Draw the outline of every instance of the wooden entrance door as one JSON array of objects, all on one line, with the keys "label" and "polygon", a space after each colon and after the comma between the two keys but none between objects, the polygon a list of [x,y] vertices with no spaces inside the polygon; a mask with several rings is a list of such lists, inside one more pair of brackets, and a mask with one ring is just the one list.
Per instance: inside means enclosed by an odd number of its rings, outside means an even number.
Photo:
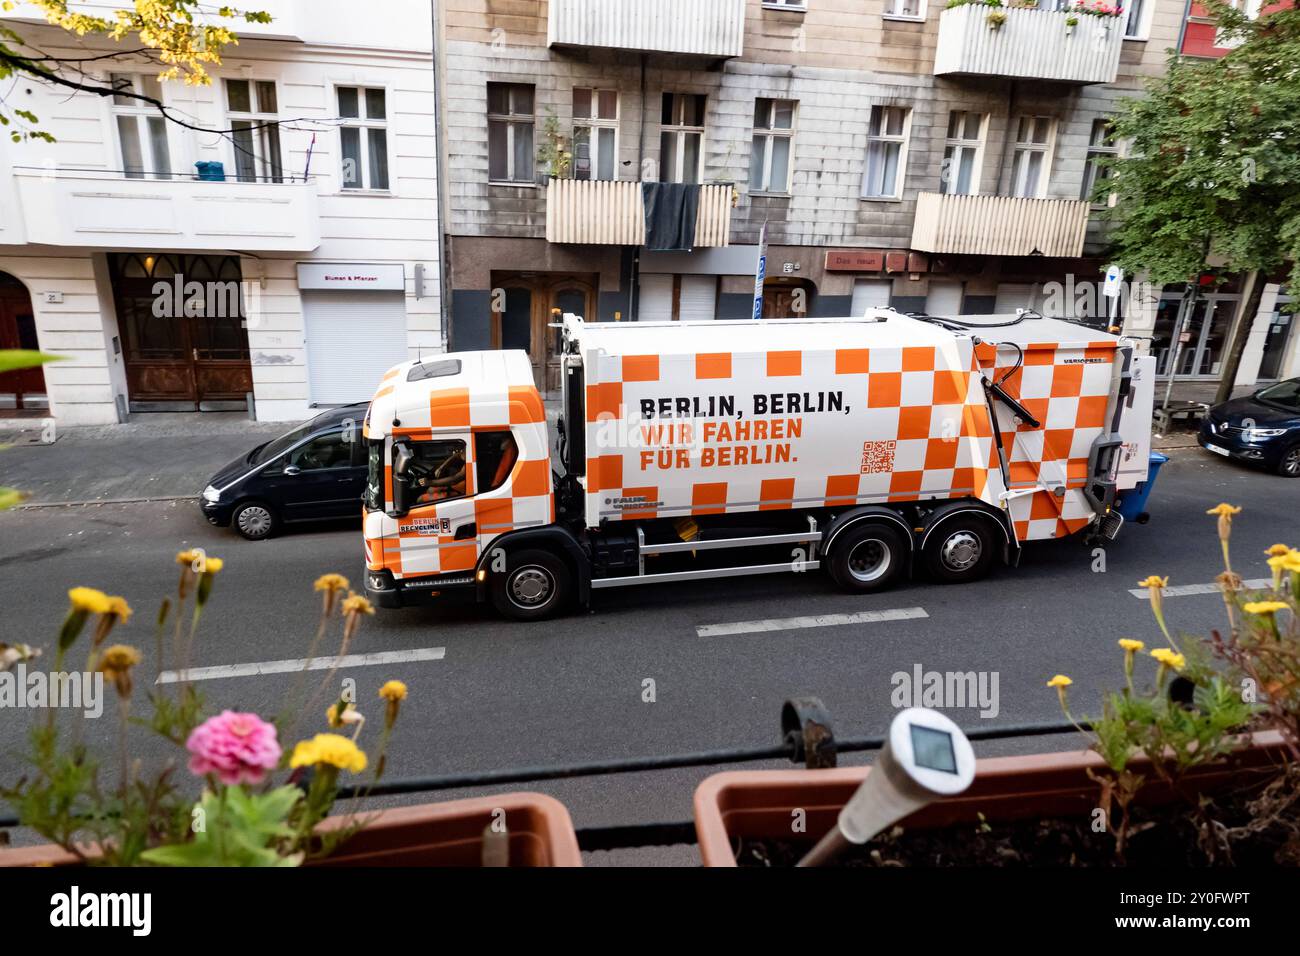
[{"label": "wooden entrance door", "polygon": [[161,407],[193,408],[243,402],[252,387],[251,367],[243,307],[241,278],[238,257],[130,254],[114,254],[109,257],[113,292],[122,336],[129,397],[134,407],[146,403]]},{"label": "wooden entrance door", "polygon": [[[5,274],[0,273],[0,349],[38,350],[38,345],[31,299],[25,287]],[[44,408],[48,407],[44,374],[40,366],[0,374],[0,408]]]},{"label": "wooden entrance door", "polygon": [[781,278],[767,280],[764,285],[762,313],[762,318],[805,318],[810,311],[814,286],[805,280],[793,280]]},{"label": "wooden entrance door", "polygon": [[493,348],[518,349],[528,352],[532,364],[535,383],[541,392],[554,392],[559,390],[561,329],[550,327],[559,322],[562,313],[572,313],[593,321],[595,315],[596,277],[551,273],[493,273],[493,288],[505,291],[499,311],[493,311],[491,319],[491,342]]}]

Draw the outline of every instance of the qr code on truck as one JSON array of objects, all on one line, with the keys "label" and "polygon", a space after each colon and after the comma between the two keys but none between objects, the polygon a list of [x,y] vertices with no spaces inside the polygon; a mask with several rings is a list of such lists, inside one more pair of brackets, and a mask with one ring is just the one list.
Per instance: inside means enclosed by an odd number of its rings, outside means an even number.
[{"label": "qr code on truck", "polygon": [[864,442],[861,469],[861,473],[866,474],[889,472],[893,472],[896,440],[870,441]]}]

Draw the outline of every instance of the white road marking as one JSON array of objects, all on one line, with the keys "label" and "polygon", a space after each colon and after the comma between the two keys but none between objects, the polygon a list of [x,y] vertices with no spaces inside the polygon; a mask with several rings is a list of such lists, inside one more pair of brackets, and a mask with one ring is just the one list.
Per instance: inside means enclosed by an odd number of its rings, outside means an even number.
[{"label": "white road marking", "polygon": [[[1219,594],[1221,590],[1219,583],[1174,586],[1163,589],[1163,597],[1174,597],[1207,594]],[[1242,584],[1245,589],[1254,590],[1272,587],[1272,578],[1255,579],[1243,580]],[[1132,588],[1128,590],[1134,597],[1145,600],[1149,600],[1149,590],[1145,588]]]},{"label": "white road marking", "polygon": [[866,623],[875,623],[911,619],[928,618],[927,612],[922,607],[913,607],[841,614],[831,614],[795,617],[782,619],[768,619],[696,626],[698,637],[719,636]]},{"label": "white road marking", "polygon": [[155,684],[179,683],[184,679],[196,681],[318,670],[401,663],[442,660],[445,655],[445,647],[430,648],[308,659],[285,660],[191,668],[186,675],[178,671],[165,671],[158,674]]}]

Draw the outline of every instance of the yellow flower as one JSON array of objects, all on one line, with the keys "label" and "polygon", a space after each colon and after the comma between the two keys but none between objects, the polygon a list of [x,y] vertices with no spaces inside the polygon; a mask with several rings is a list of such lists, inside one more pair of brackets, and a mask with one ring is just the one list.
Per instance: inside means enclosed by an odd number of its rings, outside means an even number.
[{"label": "yellow flower", "polygon": [[407,697],[407,687],[403,682],[396,680],[390,680],[383,685],[379,691],[379,696],[383,699],[391,702],[402,701]]},{"label": "yellow flower", "polygon": [[178,553],[175,560],[177,564],[186,567],[192,567],[195,561],[203,552],[196,549],[189,549]]},{"label": "yellow flower", "polygon": [[1119,646],[1127,652],[1135,652],[1143,650],[1145,646],[1143,641],[1125,638],[1118,641]]},{"label": "yellow flower", "polygon": [[350,593],[343,603],[342,607],[344,614],[359,614],[372,615],[375,613],[374,608],[371,602],[363,596],[354,593]]},{"label": "yellow flower", "polygon": [[85,587],[77,587],[69,590],[68,595],[74,610],[97,614],[107,613],[111,610],[110,598],[103,592],[96,589]]},{"label": "yellow flower", "polygon": [[126,600],[119,596],[112,596],[108,598],[109,608],[105,613],[112,614],[122,623],[126,623],[129,619],[133,612]]},{"label": "yellow flower", "polygon": [[1181,670],[1185,663],[1185,657],[1181,653],[1177,653],[1171,649],[1167,648],[1160,648],[1150,652],[1150,656],[1159,662],[1162,666],[1171,668],[1175,670]]},{"label": "yellow flower", "polygon": [[1168,586],[1168,577],[1160,577],[1155,575],[1151,575],[1146,578],[1138,582],[1138,586],[1150,588],[1163,588]]},{"label": "yellow flower", "polygon": [[201,564],[202,573],[207,574],[215,574],[221,571],[224,565],[223,559],[216,557],[206,557]]},{"label": "yellow flower", "polygon": [[1221,503],[1213,508],[1207,510],[1206,514],[1221,517],[1230,517],[1240,513],[1242,509],[1238,507],[1225,503]]},{"label": "yellow flower", "polygon": [[296,744],[290,762],[290,768],[296,768],[306,766],[326,765],[356,773],[363,772],[367,764],[366,755],[348,738],[335,734],[316,734],[310,741],[302,741]]},{"label": "yellow flower", "polygon": [[1289,546],[1279,543],[1273,545],[1267,549],[1264,553],[1272,557],[1276,557],[1288,554],[1292,550]]},{"label": "yellow flower", "polygon": [[1263,615],[1271,615],[1279,611],[1289,609],[1288,603],[1277,601],[1262,601],[1260,602],[1250,602],[1243,605],[1245,611],[1252,614]]},{"label": "yellow flower", "polygon": [[345,590],[349,588],[349,582],[347,578],[340,574],[334,573],[328,573],[319,577],[314,583],[314,589],[317,591],[324,591],[331,592]]},{"label": "yellow flower", "polygon": [[142,658],[139,650],[127,645],[112,645],[101,654],[98,662],[97,669],[112,677],[139,664]]},{"label": "yellow flower", "polygon": [[1058,674],[1048,681],[1046,686],[1058,688],[1063,688],[1072,685],[1072,680],[1067,676]]},{"label": "yellow flower", "polygon": [[1268,565],[1276,570],[1294,572],[1300,572],[1300,551],[1290,550],[1288,552],[1271,558],[1267,561]]}]

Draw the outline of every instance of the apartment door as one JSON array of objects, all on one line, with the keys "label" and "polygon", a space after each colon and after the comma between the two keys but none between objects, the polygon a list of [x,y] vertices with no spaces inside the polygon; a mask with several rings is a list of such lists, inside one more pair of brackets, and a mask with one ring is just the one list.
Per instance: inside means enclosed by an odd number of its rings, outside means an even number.
[{"label": "apartment door", "polygon": [[518,349],[527,352],[532,363],[535,383],[541,392],[556,392],[559,388],[561,331],[553,327],[564,313],[571,313],[593,321],[595,313],[596,277],[570,274],[542,273],[492,273],[493,289],[503,289],[504,295],[500,308],[491,315],[491,343],[493,348]]},{"label": "apartment door", "polygon": [[243,408],[252,386],[251,364],[244,315],[238,257],[132,253],[109,255],[110,276],[122,340],[129,399],[132,410],[219,410]]},{"label": "apartment door", "polygon": [[[16,280],[4,273],[0,273],[0,349],[38,350],[38,346],[32,304],[26,288]],[[48,408],[44,373],[40,367],[0,373],[0,409]]]},{"label": "apartment door", "polygon": [[780,278],[765,282],[763,294],[762,318],[802,318],[810,313],[815,288],[810,281]]}]

